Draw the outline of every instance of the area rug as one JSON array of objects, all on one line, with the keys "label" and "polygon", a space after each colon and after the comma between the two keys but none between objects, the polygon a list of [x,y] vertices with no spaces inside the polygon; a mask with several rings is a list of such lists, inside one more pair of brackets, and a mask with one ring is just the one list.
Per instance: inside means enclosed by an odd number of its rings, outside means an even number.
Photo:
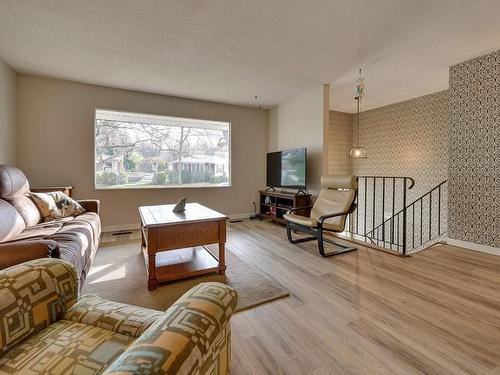
[{"label": "area rug", "polygon": [[199,283],[207,281],[215,281],[224,283],[234,288],[238,294],[238,302],[236,311],[240,311],[287,296],[288,292],[279,285],[242,260],[230,251],[226,249],[226,262],[227,266],[226,275],[211,274],[168,283],[161,284],[153,291],[148,291],[144,261],[140,251],[140,243],[136,241],[105,243],[99,249],[95,260],[86,279],[82,294],[94,294],[112,301],[121,302],[164,311],[189,289]]}]

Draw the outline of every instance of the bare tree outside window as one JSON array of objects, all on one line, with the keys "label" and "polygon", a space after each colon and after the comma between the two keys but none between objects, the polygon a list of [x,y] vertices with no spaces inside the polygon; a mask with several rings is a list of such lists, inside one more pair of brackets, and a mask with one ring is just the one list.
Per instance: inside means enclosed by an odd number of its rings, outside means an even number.
[{"label": "bare tree outside window", "polygon": [[230,186],[230,123],[223,122],[103,110],[98,109],[96,113],[95,122],[95,185],[97,189],[155,188],[221,186]]}]

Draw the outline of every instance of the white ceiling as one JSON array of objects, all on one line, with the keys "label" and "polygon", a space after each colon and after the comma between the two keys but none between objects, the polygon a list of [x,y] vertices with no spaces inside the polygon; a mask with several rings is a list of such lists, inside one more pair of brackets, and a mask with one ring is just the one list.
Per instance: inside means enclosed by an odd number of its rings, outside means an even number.
[{"label": "white ceiling", "polygon": [[362,109],[372,108],[448,88],[448,65],[500,48],[500,0],[186,0],[171,1],[151,0],[0,0],[0,57],[19,72],[35,74],[109,86],[236,104],[272,106],[325,82],[332,84],[331,109],[351,112],[355,110],[354,87],[358,67],[362,67],[366,77],[366,95]]}]

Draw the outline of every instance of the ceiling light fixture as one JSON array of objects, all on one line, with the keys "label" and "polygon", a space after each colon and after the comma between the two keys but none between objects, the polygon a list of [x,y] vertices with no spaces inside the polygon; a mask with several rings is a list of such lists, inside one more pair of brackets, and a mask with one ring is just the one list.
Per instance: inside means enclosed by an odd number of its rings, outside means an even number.
[{"label": "ceiling light fixture", "polygon": [[359,145],[359,138],[360,128],[359,124],[360,118],[360,105],[361,99],[364,95],[365,84],[364,83],[364,79],[361,74],[361,69],[359,69],[359,77],[356,84],[356,95],[355,99],[357,103],[357,114],[356,118],[357,122],[357,134],[355,146],[351,148],[350,152],[349,154],[350,158],[366,158],[367,156],[365,148]]}]

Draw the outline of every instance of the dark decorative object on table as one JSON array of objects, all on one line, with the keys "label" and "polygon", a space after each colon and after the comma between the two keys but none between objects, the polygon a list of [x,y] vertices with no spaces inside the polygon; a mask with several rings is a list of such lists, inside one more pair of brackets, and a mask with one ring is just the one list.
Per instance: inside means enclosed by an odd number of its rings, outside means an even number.
[{"label": "dark decorative object on table", "polygon": [[181,212],[185,211],[185,207],[187,199],[188,198],[184,197],[177,203],[173,209],[173,212]]}]

